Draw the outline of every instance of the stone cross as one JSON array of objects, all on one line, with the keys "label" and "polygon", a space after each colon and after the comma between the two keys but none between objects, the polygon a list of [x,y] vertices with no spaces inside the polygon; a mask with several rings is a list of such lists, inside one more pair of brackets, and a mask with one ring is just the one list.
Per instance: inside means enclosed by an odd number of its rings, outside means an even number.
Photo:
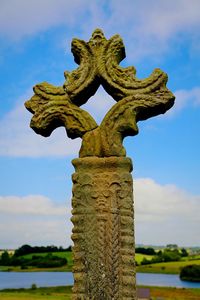
[{"label": "stone cross", "polygon": [[[135,77],[136,71],[134,67],[122,68],[119,64],[125,57],[125,49],[121,37],[116,35],[107,40],[100,29],[95,29],[89,42],[73,38],[72,45],[72,51],[75,61],[79,66],[76,70],[64,73],[66,80],[62,86],[56,87],[46,82],[38,84],[34,87],[34,96],[24,104],[33,115],[30,125],[35,132],[46,137],[50,135],[54,129],[60,126],[64,126],[68,137],[73,138],[82,137],[82,143],[78,158],[71,161],[75,168],[75,172],[72,177],[73,181],[72,216],[73,228],[72,239],[74,243],[73,250],[74,265],[73,270],[74,277],[73,300],[85,299],[106,300],[125,300],[136,299],[135,269],[134,256],[134,225],[132,170],[132,164],[131,159],[126,157],[126,152],[122,144],[125,137],[138,134],[137,122],[164,113],[173,106],[174,96],[166,87],[167,75],[159,69],[155,69],[148,78],[141,80]],[[89,113],[80,108],[97,90],[100,85],[113,97],[116,103],[107,113],[99,126]]]}]

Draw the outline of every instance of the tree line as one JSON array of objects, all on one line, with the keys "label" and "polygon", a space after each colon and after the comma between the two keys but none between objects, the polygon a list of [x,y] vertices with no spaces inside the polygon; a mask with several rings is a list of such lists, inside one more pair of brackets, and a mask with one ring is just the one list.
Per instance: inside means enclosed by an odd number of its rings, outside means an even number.
[{"label": "tree line", "polygon": [[58,252],[62,252],[71,251],[71,246],[70,246],[67,248],[63,248],[62,246],[58,247],[53,245],[47,246],[31,246],[27,244],[24,245],[15,250],[14,255],[16,256],[20,256],[28,254],[37,253],[44,253],[49,252],[47,253]]},{"label": "tree line", "polygon": [[7,251],[5,251],[1,256],[0,261],[0,265],[3,266],[13,266],[15,267],[20,265],[21,269],[25,269],[31,266],[31,267],[44,268],[60,267],[67,264],[67,259],[65,258],[59,257],[50,253],[44,256],[36,255],[31,256],[33,257],[27,258],[23,256],[15,256],[15,254],[11,256],[9,255]]},{"label": "tree line", "polygon": [[[33,247],[29,245],[24,245],[15,250],[15,251],[13,255],[9,255],[8,251],[4,251],[0,257],[0,265],[3,266],[19,266],[22,268],[20,269],[25,269],[29,267],[29,266],[33,267],[42,268],[59,267],[63,266],[67,264],[67,259],[56,255],[53,255],[53,252],[62,252],[71,251],[71,246],[68,246],[70,247],[64,249],[64,248],[51,245],[52,246],[35,246]],[[33,254],[32,256],[26,257],[27,254]],[[45,255],[38,255],[39,253],[41,254],[44,253],[48,253]]]},{"label": "tree line", "polygon": [[180,279],[182,280],[196,282],[200,282],[200,265],[195,265],[196,264],[192,265],[189,265],[182,268],[180,274]]},{"label": "tree line", "polygon": [[151,260],[144,257],[141,263],[141,265],[163,262],[178,261],[183,257],[187,257],[188,255],[187,249],[183,248],[179,250],[178,248],[166,248],[162,250],[156,251],[152,248],[138,247],[140,248],[136,248],[136,253],[139,253],[149,255],[153,255],[152,259]]}]

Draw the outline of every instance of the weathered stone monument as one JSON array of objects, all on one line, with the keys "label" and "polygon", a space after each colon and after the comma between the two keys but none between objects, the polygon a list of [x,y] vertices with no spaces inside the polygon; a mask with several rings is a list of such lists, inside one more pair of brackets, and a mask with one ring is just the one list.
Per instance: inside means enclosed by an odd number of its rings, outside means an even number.
[{"label": "weathered stone monument", "polygon": [[[134,67],[123,68],[118,65],[125,57],[125,49],[121,38],[118,34],[107,40],[101,30],[97,28],[88,42],[76,39],[72,40],[72,50],[75,61],[80,66],[72,72],[65,72],[66,81],[62,87],[56,87],[45,82],[34,86],[34,96],[24,104],[33,115],[30,125],[35,132],[46,137],[50,135],[54,129],[60,126],[65,126],[68,137],[73,138],[82,137],[82,144],[78,158],[72,161],[75,168],[75,172],[72,177],[73,181],[72,216],[73,227],[72,239],[74,243],[73,250],[74,265],[73,269],[74,283],[72,299],[77,300],[81,299],[108,300],[125,300],[136,299],[134,252],[134,221],[132,172],[132,164],[131,159],[126,157],[126,152],[122,144],[124,137],[131,135],[135,135],[139,132],[136,122],[164,113],[171,108],[174,102],[174,96],[166,87],[167,75],[159,69],[155,69],[149,78],[142,80],[136,79]],[[99,126],[90,114],[80,108],[96,91],[101,84],[117,103],[109,110]]]}]

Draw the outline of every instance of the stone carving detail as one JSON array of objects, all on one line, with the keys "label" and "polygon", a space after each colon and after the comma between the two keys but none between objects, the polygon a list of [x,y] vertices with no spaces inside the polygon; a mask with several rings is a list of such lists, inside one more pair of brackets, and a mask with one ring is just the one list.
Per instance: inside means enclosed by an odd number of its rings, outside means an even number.
[{"label": "stone carving detail", "polygon": [[67,134],[70,138],[82,137],[85,133],[97,127],[96,123],[89,113],[81,109],[72,103],[62,87],[55,87],[52,85],[45,82],[37,85],[34,88],[35,95],[30,100],[26,102],[26,108],[35,115],[32,118],[30,126],[34,129],[35,132],[44,136],[49,136],[56,127],[63,126],[66,128]]},{"label": "stone carving detail", "polygon": [[72,221],[74,225],[72,237],[74,244],[74,269],[75,283],[73,289],[73,299],[133,299],[135,287],[134,266],[134,242],[133,219],[132,178],[131,174],[132,166],[130,159],[113,157],[109,158],[100,158],[93,157],[89,158],[76,159],[72,162],[77,172],[73,176],[73,196],[72,200],[73,208],[73,214]]},{"label": "stone carving detail", "polygon": [[[82,137],[82,143],[78,158],[72,161],[76,171],[73,175],[72,221],[74,225],[72,237],[74,243],[73,250],[74,264],[73,271],[74,275],[73,300],[136,300],[134,253],[134,228],[132,182],[132,164],[130,159],[125,157],[126,152],[123,146],[123,139],[130,135],[135,136],[138,132],[137,122],[164,113],[171,108],[174,102],[174,96],[166,87],[167,75],[159,69],[155,69],[149,77],[141,80],[136,78],[136,71],[134,67],[122,68],[119,64],[125,57],[125,49],[121,38],[118,34],[107,40],[101,30],[97,28],[92,35],[91,39],[87,42],[77,39],[72,40],[72,50],[75,61],[79,66],[76,70],[64,73],[66,80],[62,86],[56,87],[46,82],[38,84],[34,87],[34,96],[24,104],[33,115],[30,125],[35,132],[44,136],[49,136],[53,130],[60,126],[64,126],[69,137],[73,138]],[[99,126],[89,113],[80,108],[98,89],[99,85],[103,87],[117,102],[108,112]]]},{"label": "stone carving detail", "polygon": [[[35,86],[34,89],[35,94],[30,100],[25,103],[27,109],[34,114],[31,123],[31,127],[38,133],[44,136],[49,136],[54,129],[60,126],[64,126],[70,138],[82,137],[83,141],[79,156],[81,157],[96,156],[100,157],[119,156],[125,156],[126,154],[122,144],[124,137],[131,135],[136,135],[138,132],[137,122],[166,112],[174,103],[174,95],[166,88],[167,75],[159,69],[155,69],[152,74],[148,78],[141,80],[136,78],[135,74],[136,72],[134,67],[123,68],[119,66],[120,61],[124,59],[125,55],[125,49],[121,38],[118,34],[107,40],[104,36],[102,30],[98,29],[94,31],[91,39],[87,42],[77,39],[72,40],[72,50],[74,57],[76,63],[80,65],[77,69],[71,72],[65,72],[65,76],[66,80],[63,87],[55,87],[48,83],[44,82]],[[79,108],[83,104],[95,93],[100,84],[117,102],[110,110],[103,119],[102,123],[98,126],[90,114]]]}]

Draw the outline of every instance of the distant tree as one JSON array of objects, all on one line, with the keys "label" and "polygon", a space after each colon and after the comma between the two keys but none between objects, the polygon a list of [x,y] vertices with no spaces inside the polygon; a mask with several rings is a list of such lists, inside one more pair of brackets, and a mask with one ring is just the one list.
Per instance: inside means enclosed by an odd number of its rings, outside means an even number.
[{"label": "distant tree", "polygon": [[22,256],[17,256],[13,255],[10,260],[10,265],[13,266],[20,266],[24,268],[27,264],[27,263],[29,260],[24,258],[23,256],[21,257]]},{"label": "distant tree", "polygon": [[30,266],[32,266],[40,268],[59,267],[60,267],[67,264],[67,259],[53,255],[52,253],[48,253],[47,255],[43,256],[37,255],[33,255],[32,258],[26,258],[22,256],[12,256],[11,260],[9,265],[14,266],[19,266],[22,268],[20,269],[25,269]]},{"label": "distant tree", "polygon": [[39,257],[37,261],[36,259],[33,264],[33,261],[30,262],[29,265],[33,266],[33,265],[39,268],[59,267],[60,267],[67,264],[67,260],[64,258],[63,258],[56,256],[52,255],[52,253],[48,253],[47,255],[43,257]]},{"label": "distant tree", "polygon": [[10,257],[8,252],[6,251],[4,251],[1,256],[0,261],[0,265],[4,266],[8,266],[10,263]]},{"label": "distant tree", "polygon": [[181,256],[183,257],[187,257],[188,255],[188,253],[186,249],[184,248],[182,248],[181,251]]},{"label": "distant tree", "polygon": [[70,245],[69,247],[64,250],[67,251],[71,252],[72,250],[72,246]]},{"label": "distant tree", "polygon": [[32,290],[36,290],[37,289],[37,285],[36,284],[32,284],[31,287]]},{"label": "distant tree", "polygon": [[32,251],[33,251],[32,247],[30,245],[26,244],[20,247],[21,248],[16,249],[14,255],[16,256],[20,256],[28,254],[33,253]]},{"label": "distant tree", "polygon": [[178,249],[178,245],[176,244],[168,244],[167,243],[166,248],[173,249]]},{"label": "distant tree", "polygon": [[46,247],[46,252],[56,252],[60,249],[56,246],[52,245]]},{"label": "distant tree", "polygon": [[172,250],[168,248],[167,248],[162,251],[161,250],[157,253],[158,254],[154,256],[151,261],[152,263],[165,262],[175,261],[179,261],[181,257],[181,254],[180,254],[178,249],[174,249]]},{"label": "distant tree", "polygon": [[183,267],[181,270],[180,275],[180,279],[182,280],[196,282],[200,282],[200,265],[190,265]]},{"label": "distant tree", "polygon": [[141,265],[145,265],[150,264],[153,262],[150,260],[148,260],[144,257],[142,261],[141,260]]},{"label": "distant tree", "polygon": [[155,255],[156,253],[154,249],[149,247],[150,248],[141,247],[137,247],[135,250],[136,254],[137,253],[149,255]]},{"label": "distant tree", "polygon": [[181,257],[180,253],[179,253],[178,249],[171,250],[169,249],[164,249],[164,250],[161,256],[162,257],[162,261],[166,262],[173,261],[179,261]]},{"label": "distant tree", "polygon": [[46,246],[35,246],[33,247],[29,245],[26,244],[20,247],[16,250],[15,251],[15,256],[20,256],[33,253],[44,253],[48,252],[49,253],[56,252],[71,251],[71,246],[70,246],[66,249],[61,248],[63,247],[58,247],[54,245]]}]

